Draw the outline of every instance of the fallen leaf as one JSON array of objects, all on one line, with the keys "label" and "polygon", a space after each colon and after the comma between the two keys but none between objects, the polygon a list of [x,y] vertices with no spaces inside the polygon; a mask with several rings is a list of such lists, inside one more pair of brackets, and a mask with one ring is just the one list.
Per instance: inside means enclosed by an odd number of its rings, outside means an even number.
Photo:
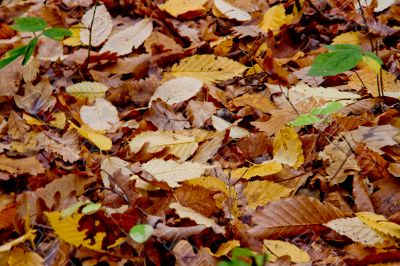
[{"label": "fallen leaf", "polygon": [[112,140],[107,137],[99,133],[85,125],[81,127],[76,126],[76,125],[71,122],[70,121],[70,125],[77,130],[78,134],[87,139],[101,150],[102,150],[106,151],[111,149],[112,147]]},{"label": "fallen leaf", "polygon": [[349,44],[358,45],[360,42],[360,34],[357,32],[346,32],[336,36],[333,40],[332,45],[337,44]]},{"label": "fallen leaf", "polygon": [[296,169],[300,167],[304,162],[304,158],[303,153],[302,144],[294,128],[290,127],[282,127],[274,139],[273,145],[274,149],[273,150],[274,156],[273,160],[280,163],[285,164],[292,166]]},{"label": "fallen leaf", "polygon": [[234,125],[233,124],[228,122],[217,116],[213,115],[211,118],[213,127],[217,130],[217,131],[222,132],[228,129],[230,130],[229,133],[229,137],[234,138],[242,138],[249,135],[250,133],[249,131],[241,127]]},{"label": "fallen leaf", "polygon": [[[113,26],[112,19],[107,9],[104,5],[99,5],[93,7],[87,11],[83,16],[81,21],[82,25],[86,27],[80,30],[80,39],[83,44],[89,45],[89,41],[91,46],[96,47],[100,45],[105,41],[106,41],[111,33]],[[88,31],[90,27],[91,31]],[[93,25],[91,24],[93,20]]]},{"label": "fallen leaf", "polygon": [[291,260],[292,263],[306,263],[310,262],[311,258],[307,252],[301,249],[292,243],[279,240],[264,240],[263,242],[266,253],[269,255],[268,258],[270,261],[274,262],[279,258],[285,256],[289,256]]},{"label": "fallen leaf", "polygon": [[263,18],[259,24],[258,26],[262,31],[267,32],[270,30],[275,32],[280,29],[280,27],[284,25],[286,22],[286,18],[285,9],[282,3],[274,6],[270,8],[264,13]]},{"label": "fallen leaf", "polygon": [[215,6],[217,10],[213,10],[215,14],[219,17],[225,17],[230,19],[234,19],[238,21],[246,21],[251,19],[251,15],[247,12],[239,8],[238,8],[223,0],[214,0],[214,6]]},{"label": "fallen leaf", "polygon": [[399,239],[400,237],[400,225],[397,224],[389,221],[382,215],[374,214],[376,213],[364,212],[360,212],[356,213],[356,215],[362,222],[374,230],[382,234],[384,234]]},{"label": "fallen leaf", "polygon": [[216,109],[215,105],[211,102],[205,102],[193,100],[190,100],[187,106],[186,112],[189,119],[193,127],[197,128],[201,128],[204,124],[211,116],[215,114],[216,110]]},{"label": "fallen leaf", "polygon": [[177,17],[186,13],[196,11],[205,11],[205,7],[204,7],[207,2],[207,0],[169,0],[165,3],[157,6],[161,9],[164,10],[170,14],[175,17]]},{"label": "fallen leaf", "polygon": [[286,187],[276,183],[264,180],[262,181],[258,181],[248,182],[243,191],[247,201],[249,208],[255,209],[259,206],[265,206],[268,202],[276,200],[283,198],[288,197],[293,190]]},{"label": "fallen leaf", "polygon": [[46,169],[43,166],[38,159],[34,156],[18,159],[13,159],[8,157],[4,154],[0,154],[0,170],[5,171],[11,174],[20,175],[25,174],[36,175],[42,173],[44,173]]},{"label": "fallen leaf", "polygon": [[258,94],[245,94],[232,100],[233,104],[236,106],[249,106],[256,109],[260,110],[265,113],[268,113],[276,108],[272,102],[265,96]]},{"label": "fallen leaf", "polygon": [[11,241],[0,246],[0,253],[2,252],[9,251],[15,246],[25,242],[26,240],[34,241],[34,240],[36,236],[36,230],[32,229],[31,228],[28,232],[21,236]]},{"label": "fallen leaf", "polygon": [[88,126],[94,130],[110,130],[113,126],[115,124],[119,122],[118,112],[115,106],[114,106],[108,101],[101,98],[97,98],[93,106],[82,106],[80,110],[80,114],[82,121],[88,125]]},{"label": "fallen leaf", "polygon": [[37,266],[44,265],[44,259],[38,254],[32,251],[27,251],[22,248],[13,248],[8,259],[8,265],[13,266],[21,266],[19,265],[28,266]]},{"label": "fallen leaf", "polygon": [[239,168],[232,171],[231,174],[232,177],[237,178],[249,179],[256,176],[262,176],[271,175],[277,173],[279,173],[282,169],[282,165],[279,163],[275,161],[267,161],[261,164],[255,164],[247,168],[248,167]]},{"label": "fallen leaf", "polygon": [[85,97],[92,99],[99,97],[103,97],[107,91],[108,89],[106,86],[100,83],[96,82],[91,82],[85,81],[83,82],[77,83],[67,87],[66,92],[78,98]]},{"label": "fallen leaf", "polygon": [[176,199],[181,205],[192,209],[208,217],[215,213],[217,209],[216,203],[212,196],[213,196],[214,192],[208,189],[201,186],[195,186],[183,184],[182,186],[177,188],[174,192],[174,195]]}]

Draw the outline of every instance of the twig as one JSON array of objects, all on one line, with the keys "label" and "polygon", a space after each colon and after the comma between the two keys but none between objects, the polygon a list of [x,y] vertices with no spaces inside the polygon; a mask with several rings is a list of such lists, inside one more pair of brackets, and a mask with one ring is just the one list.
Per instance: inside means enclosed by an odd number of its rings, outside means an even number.
[{"label": "twig", "polygon": [[96,0],[94,8],[93,15],[89,29],[89,42],[88,46],[87,61],[85,66],[84,69],[87,70],[89,65],[90,60],[90,56],[92,45],[92,30],[94,22],[97,9],[98,1],[99,0]]}]

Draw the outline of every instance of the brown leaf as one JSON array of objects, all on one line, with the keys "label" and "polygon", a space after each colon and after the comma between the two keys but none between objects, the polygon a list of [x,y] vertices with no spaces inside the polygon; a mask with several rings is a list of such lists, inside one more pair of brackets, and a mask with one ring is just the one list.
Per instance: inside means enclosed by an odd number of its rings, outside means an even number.
[{"label": "brown leaf", "polygon": [[266,134],[268,133],[261,132],[259,133],[255,133],[249,136],[238,141],[237,145],[247,160],[248,159],[253,159],[256,157],[262,156],[264,155],[268,156],[272,156],[273,147],[272,146],[272,139]]},{"label": "brown leaf", "polygon": [[9,117],[8,122],[8,134],[10,134],[11,135],[13,139],[20,139],[22,135],[29,131],[30,128],[24,121],[16,112],[12,110]]},{"label": "brown leaf", "polygon": [[364,179],[359,176],[360,175],[355,175],[353,179],[353,195],[355,203],[356,211],[359,212],[370,212],[375,213],[370,197],[367,186],[365,182],[368,179]]},{"label": "brown leaf", "polygon": [[225,132],[218,132],[212,139],[204,141],[197,149],[195,154],[192,159],[193,162],[204,163],[205,163],[213,157],[218,151],[221,146],[225,136]]},{"label": "brown leaf", "polygon": [[325,200],[326,202],[331,204],[337,208],[341,211],[342,211],[344,215],[349,216],[353,214],[353,211],[349,204],[346,201],[342,194],[338,191],[334,191],[334,192],[329,193],[326,195]]},{"label": "brown leaf", "polygon": [[178,113],[173,110],[170,106],[158,99],[152,103],[150,110],[146,113],[145,118],[146,120],[151,122],[160,130],[182,130],[186,128],[190,128],[190,124],[188,120],[184,117],[182,113]]},{"label": "brown leaf", "polygon": [[259,211],[256,211],[252,219],[255,226],[249,230],[249,234],[254,237],[261,239],[268,238],[276,238],[296,235],[306,231],[307,230],[319,231],[323,229],[322,224],[331,220],[344,217],[344,215],[340,210],[328,203],[324,204],[312,197],[300,196],[287,198],[276,201],[270,203],[264,208]]},{"label": "brown leaf", "polygon": [[197,128],[201,128],[204,124],[211,116],[215,114],[216,110],[216,108],[212,102],[205,102],[193,100],[190,100],[187,106],[187,108],[186,112],[189,119],[193,127]]},{"label": "brown leaf", "polygon": [[16,216],[18,209],[18,204],[9,204],[0,210],[0,230],[6,229],[10,228],[13,224],[14,220],[15,215]]},{"label": "brown leaf", "polygon": [[174,194],[178,202],[182,205],[190,208],[206,216],[206,217],[210,217],[217,209],[216,204],[212,196],[214,192],[201,186],[183,185],[175,190]]},{"label": "brown leaf", "polygon": [[381,156],[377,153],[366,148],[362,144],[358,144],[355,149],[356,154],[355,158],[358,164],[361,169],[361,173],[369,177],[373,180],[375,180],[389,177],[388,169],[389,163]]},{"label": "brown leaf", "polygon": [[27,157],[28,158],[15,159],[7,157],[5,154],[0,154],[0,170],[5,171],[11,174],[18,175],[25,174],[36,175],[45,172],[45,168],[43,166],[35,156]]},{"label": "brown leaf", "polygon": [[400,210],[400,181],[391,177],[381,179],[374,182],[374,185],[378,190],[371,195],[371,200],[377,214],[381,214],[388,217]]}]

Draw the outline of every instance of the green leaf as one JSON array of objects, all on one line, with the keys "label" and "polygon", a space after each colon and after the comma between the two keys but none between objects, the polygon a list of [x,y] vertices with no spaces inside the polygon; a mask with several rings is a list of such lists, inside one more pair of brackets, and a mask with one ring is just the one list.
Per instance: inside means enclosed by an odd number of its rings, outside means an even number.
[{"label": "green leaf", "polygon": [[23,60],[22,65],[25,65],[29,60],[35,50],[36,46],[38,42],[38,37],[36,37],[33,39],[28,43],[26,52]]},{"label": "green leaf", "polygon": [[62,28],[50,28],[43,31],[43,33],[45,36],[54,40],[60,41],[64,39],[66,37],[68,37],[72,35],[72,33],[70,30]]},{"label": "green leaf", "polygon": [[310,114],[319,115],[329,115],[343,108],[343,104],[340,102],[331,102],[321,107],[316,108],[311,111]]},{"label": "green leaf", "polygon": [[0,60],[0,69],[1,69],[15,60],[20,56],[25,54],[26,52],[27,46],[22,46],[11,50],[7,52],[6,53],[4,58]]},{"label": "green leaf", "polygon": [[321,122],[321,118],[318,117],[312,114],[301,114],[293,121],[289,123],[290,125],[295,126],[302,126],[314,124],[314,123]]},{"label": "green leaf", "polygon": [[86,205],[82,210],[82,214],[86,215],[90,215],[95,213],[101,208],[102,204],[100,203],[90,203]]},{"label": "green leaf", "polygon": [[364,51],[363,54],[365,56],[367,56],[373,59],[379,63],[381,65],[383,65],[383,62],[380,57],[379,58],[376,54],[369,51]]},{"label": "green leaf", "polygon": [[15,23],[10,27],[16,30],[22,32],[35,32],[43,30],[46,26],[46,22],[42,19],[37,17],[20,17],[15,19]]},{"label": "green leaf", "polygon": [[64,208],[61,212],[61,218],[64,219],[70,216],[78,210],[81,206],[91,203],[91,201],[87,200],[85,201],[79,201],[71,205],[65,209]]},{"label": "green leaf", "polygon": [[313,64],[308,74],[310,76],[333,76],[342,73],[351,69],[355,67],[362,59],[362,55],[360,51],[342,49],[344,50],[339,51],[322,54],[318,55]]},{"label": "green leaf", "polygon": [[148,239],[152,234],[154,230],[154,229],[151,225],[147,224],[140,224],[133,226],[130,230],[129,235],[135,242],[139,243],[143,243],[148,240]]},{"label": "green leaf", "polygon": [[361,48],[359,45],[347,44],[336,44],[332,45],[325,45],[325,46],[329,51],[336,52],[350,51],[355,52],[360,52],[361,54]]}]

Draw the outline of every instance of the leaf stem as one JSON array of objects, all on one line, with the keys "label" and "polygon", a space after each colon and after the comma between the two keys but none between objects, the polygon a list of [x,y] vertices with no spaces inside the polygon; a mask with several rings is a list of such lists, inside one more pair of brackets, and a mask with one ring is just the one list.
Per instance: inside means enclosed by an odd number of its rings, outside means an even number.
[{"label": "leaf stem", "polygon": [[88,67],[90,60],[90,56],[92,45],[92,31],[94,23],[96,13],[98,4],[98,0],[96,0],[93,12],[93,15],[89,29],[89,42],[88,47],[87,60],[86,64],[84,68],[86,71],[88,68]]}]

